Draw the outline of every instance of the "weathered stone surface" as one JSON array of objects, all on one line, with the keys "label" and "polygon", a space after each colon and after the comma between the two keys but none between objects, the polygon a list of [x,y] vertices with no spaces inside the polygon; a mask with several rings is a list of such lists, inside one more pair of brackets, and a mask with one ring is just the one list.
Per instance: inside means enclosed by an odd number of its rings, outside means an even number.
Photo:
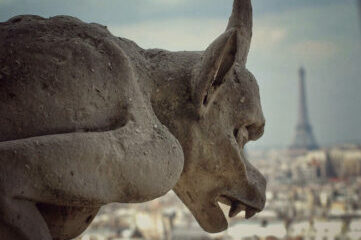
[{"label": "weathered stone surface", "polygon": [[220,201],[232,206],[230,215],[236,215],[242,208],[250,216],[263,209],[265,200],[264,194],[266,182],[262,176],[243,156],[243,146],[248,141],[257,139],[263,134],[264,122],[256,80],[245,68],[252,32],[252,12],[250,0],[235,0],[233,12],[227,30],[203,52],[171,52],[163,50],[144,50],[131,41],[112,36],[105,27],[97,24],[87,24],[73,17],[59,16],[47,19],[30,15],[18,16],[0,24],[0,231],[3,239],[21,239],[32,240],[69,239],[78,235],[88,226],[101,206],[113,202],[131,203],[152,200],[173,189],[190,210],[204,229],[210,232],[218,232],[227,229],[227,222],[216,201]]}]

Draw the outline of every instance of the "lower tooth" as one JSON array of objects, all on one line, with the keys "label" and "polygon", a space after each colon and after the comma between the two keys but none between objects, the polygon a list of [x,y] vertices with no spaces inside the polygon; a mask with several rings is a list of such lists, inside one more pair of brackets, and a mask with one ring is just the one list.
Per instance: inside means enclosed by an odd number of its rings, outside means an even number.
[{"label": "lower tooth", "polygon": [[253,209],[247,208],[246,213],[246,219],[249,219],[254,216],[257,212]]},{"label": "lower tooth", "polygon": [[241,204],[232,204],[231,208],[229,212],[229,216],[230,218],[234,217],[240,213],[241,211],[245,210],[245,207]]}]

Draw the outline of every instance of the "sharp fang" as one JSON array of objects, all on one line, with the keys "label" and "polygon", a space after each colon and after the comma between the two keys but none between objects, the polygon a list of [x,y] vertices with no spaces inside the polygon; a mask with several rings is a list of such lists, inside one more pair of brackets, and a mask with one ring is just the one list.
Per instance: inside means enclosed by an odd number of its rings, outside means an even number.
[{"label": "sharp fang", "polygon": [[253,217],[257,212],[257,211],[251,208],[247,208],[246,213],[246,219],[249,219]]},{"label": "sharp fang", "polygon": [[231,208],[229,212],[229,217],[232,218],[239,214],[241,211],[245,210],[245,206],[243,204],[237,203],[233,202],[235,203],[232,203]]}]

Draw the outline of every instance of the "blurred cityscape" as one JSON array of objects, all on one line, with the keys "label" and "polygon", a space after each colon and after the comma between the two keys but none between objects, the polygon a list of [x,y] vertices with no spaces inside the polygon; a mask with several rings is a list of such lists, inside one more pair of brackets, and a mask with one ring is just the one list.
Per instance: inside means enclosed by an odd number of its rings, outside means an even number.
[{"label": "blurred cityscape", "polygon": [[[245,220],[242,214],[229,220],[230,226],[226,232],[214,235],[207,234],[200,228],[190,213],[172,191],[164,197],[146,204],[114,204],[103,207],[90,227],[78,240],[155,239],[176,240],[180,239],[189,240],[197,239],[201,240],[212,239],[224,240],[257,239],[308,239],[312,240],[351,239],[361,240],[361,145],[343,145],[325,149],[308,151],[294,150],[268,150],[248,151],[248,157],[252,162],[268,179],[267,202],[265,210],[249,220]],[[227,216],[228,207],[222,206]]]}]

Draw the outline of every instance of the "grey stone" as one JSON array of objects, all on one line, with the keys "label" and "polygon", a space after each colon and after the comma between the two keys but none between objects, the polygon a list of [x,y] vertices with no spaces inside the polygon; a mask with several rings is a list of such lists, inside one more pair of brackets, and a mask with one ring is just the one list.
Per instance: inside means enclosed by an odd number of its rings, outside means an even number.
[{"label": "grey stone", "polygon": [[261,109],[258,86],[253,76],[245,67],[252,34],[252,10],[250,0],[235,0],[233,12],[226,31],[203,52],[172,52],[156,49],[144,50],[131,41],[111,35],[105,27],[98,24],[87,24],[73,17],[58,16],[47,19],[30,15],[18,16],[0,24],[0,235],[2,240],[35,240],[70,239],[82,233],[91,222],[100,207],[111,202],[138,203],[158,198],[173,189],[207,232],[218,232],[226,229],[228,224],[217,202],[222,202],[231,206],[231,217],[245,209],[248,218],[264,208],[266,179],[243,157],[243,146],[247,141],[258,139],[263,133],[265,121]]}]

